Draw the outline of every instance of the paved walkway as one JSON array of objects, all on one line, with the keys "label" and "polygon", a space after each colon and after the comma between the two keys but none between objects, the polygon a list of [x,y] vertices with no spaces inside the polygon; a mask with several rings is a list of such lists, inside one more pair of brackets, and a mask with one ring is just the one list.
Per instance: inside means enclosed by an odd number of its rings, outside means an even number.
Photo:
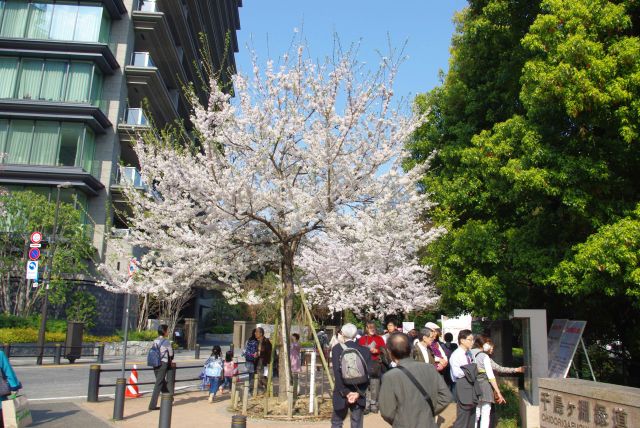
[{"label": "paved walkway", "polygon": [[[185,428],[199,428],[205,426],[214,426],[218,428],[230,427],[232,414],[227,409],[229,400],[227,395],[212,404],[208,403],[206,393],[199,391],[176,395],[172,411],[172,427]],[[134,428],[158,426],[159,411],[147,411],[149,397],[148,394],[141,398],[126,400],[124,413],[125,417],[123,421],[115,422],[111,421],[113,410],[113,400],[105,400],[98,403],[82,403],[81,406],[92,415],[110,424],[104,426],[112,426],[126,428]],[[311,422],[274,420],[248,419],[247,428],[272,428],[279,427],[312,428],[327,427],[330,421]],[[369,428],[389,428],[388,424],[377,414],[370,414],[365,416],[364,427]],[[444,411],[447,420],[455,419],[455,406],[451,406]],[[451,423],[442,423],[440,427],[445,428],[451,427]],[[65,425],[65,428],[75,428],[77,425]],[[81,428],[87,428],[95,425],[85,425]],[[348,421],[344,426],[349,426]],[[94,426],[102,428],[101,425]]]},{"label": "paved walkway", "polygon": [[33,423],[29,426],[36,427],[59,428],[109,428],[114,425],[103,421],[86,410],[79,405],[74,403],[30,403],[30,408],[32,415]]}]

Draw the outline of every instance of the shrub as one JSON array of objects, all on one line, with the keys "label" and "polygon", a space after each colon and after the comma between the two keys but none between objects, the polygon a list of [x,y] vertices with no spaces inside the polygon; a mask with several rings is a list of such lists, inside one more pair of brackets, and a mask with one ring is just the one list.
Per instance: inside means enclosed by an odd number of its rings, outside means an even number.
[{"label": "shrub", "polygon": [[519,397],[517,391],[505,385],[501,385],[500,389],[507,403],[503,405],[496,405],[496,414],[498,421],[497,428],[516,428],[520,427],[519,406]]},{"label": "shrub", "polygon": [[213,334],[226,334],[233,333],[233,325],[217,325],[209,328],[209,332]]},{"label": "shrub", "polygon": [[[32,328],[0,328],[0,343],[35,343],[38,339],[38,329]],[[86,342],[119,342],[121,339],[117,336],[102,336],[84,335],[82,339]],[[66,338],[66,331],[64,332],[46,332],[45,337],[45,342],[64,342]]]},{"label": "shrub", "polygon": [[95,326],[95,321],[98,315],[97,312],[97,298],[88,292],[80,291],[72,294],[70,303],[66,311],[67,319],[84,323],[86,329],[89,330]]},{"label": "shrub", "polygon": [[[128,331],[128,340],[137,341],[150,341],[155,340],[158,336],[157,332],[151,330],[135,331]],[[121,341],[124,339],[124,332],[118,329],[117,334]]]}]

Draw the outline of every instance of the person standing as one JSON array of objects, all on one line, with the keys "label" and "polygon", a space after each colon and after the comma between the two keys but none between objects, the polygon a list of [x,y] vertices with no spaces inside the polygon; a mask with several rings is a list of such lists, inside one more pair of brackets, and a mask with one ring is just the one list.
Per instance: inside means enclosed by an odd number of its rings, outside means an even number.
[{"label": "person standing", "polygon": [[[342,428],[346,416],[350,411],[351,428],[363,428],[363,421],[364,409],[366,404],[365,397],[365,393],[369,385],[368,375],[371,365],[371,354],[369,349],[358,344],[354,340],[357,333],[357,327],[349,322],[342,327],[341,332],[344,339],[344,343],[338,343],[331,349],[335,386],[332,397],[333,409],[331,420],[331,428]],[[361,358],[359,365],[364,365],[364,375],[366,380],[359,384],[353,385],[349,382],[345,383],[345,377],[342,372],[342,358],[343,354],[349,352],[349,356],[354,357]],[[347,347],[353,349],[359,353],[359,357],[351,351],[347,351]]]},{"label": "person standing", "polygon": [[372,361],[370,375],[370,384],[366,396],[366,403],[365,412],[369,411],[377,414],[379,410],[378,403],[378,398],[380,387],[381,378],[383,373],[382,355],[384,351],[385,343],[384,339],[377,333],[377,327],[374,321],[368,321],[366,324],[366,333],[358,341],[359,345],[367,347],[371,354]]},{"label": "person standing", "polygon": [[[447,332],[444,336],[445,342],[441,344],[444,351],[449,360],[452,354],[458,347],[457,343],[453,343],[453,333]],[[444,377],[445,382],[449,387],[453,393],[453,386],[454,384],[451,378],[450,364],[445,369],[442,373]]]},{"label": "person standing", "polygon": [[398,323],[399,322],[394,319],[390,319],[387,321],[386,328],[386,332],[382,337],[385,342],[386,344],[386,342],[390,336],[392,334],[397,331],[398,331]]},{"label": "person standing", "polygon": [[223,374],[224,363],[221,356],[221,347],[216,345],[212,347],[212,352],[210,356],[207,360],[204,365],[208,383],[210,385],[208,397],[208,402],[212,403],[218,391],[221,387],[221,382],[223,379]]},{"label": "person standing", "polygon": [[448,365],[448,357],[445,352],[443,347],[440,342],[440,338],[441,332],[440,326],[432,322],[428,322],[424,327],[430,328],[433,332],[433,340],[430,346],[433,354],[436,365],[436,369],[443,375],[445,369]]},{"label": "person standing", "polygon": [[158,410],[157,402],[160,392],[168,392],[166,380],[167,373],[171,368],[171,363],[174,356],[174,352],[171,343],[167,338],[168,332],[168,325],[163,324],[158,327],[158,336],[154,341],[152,345],[158,348],[161,356],[161,365],[158,367],[154,367],[155,382],[149,405],[149,410]]},{"label": "person standing", "polygon": [[[396,368],[389,370],[384,376],[380,393],[380,411],[383,419],[396,428],[413,428],[417,427],[436,428],[435,415],[441,413],[451,401],[451,395],[444,381],[433,365],[415,361],[411,357],[411,347],[410,338],[402,333],[396,333],[391,335],[387,341],[387,346],[392,358],[396,364]],[[413,380],[421,386],[422,392],[418,387]]]},{"label": "person standing", "polygon": [[[5,353],[0,349],[0,372],[4,378],[7,382],[11,393],[14,393],[23,388],[21,384]],[[4,427],[2,409],[0,405],[0,428]],[[0,396],[0,402],[7,400],[8,396]]]},{"label": "person standing", "polygon": [[454,394],[456,401],[457,408],[456,415],[456,420],[453,426],[455,428],[473,428],[475,423],[475,404],[469,404],[466,396],[463,396],[462,391],[458,391],[458,382],[465,378],[466,380],[466,373],[463,369],[473,364],[473,357],[470,350],[473,344],[473,335],[470,330],[464,329],[459,332],[458,339],[459,346],[452,354],[449,362],[451,367],[451,378],[454,383]]},{"label": "person standing", "polygon": [[415,343],[413,348],[412,355],[413,359],[417,361],[435,365],[435,360],[431,346],[433,339],[433,331],[426,327],[421,330],[422,339]]},{"label": "person standing", "polygon": [[256,362],[256,372],[259,377],[259,388],[266,392],[267,384],[267,369],[270,363],[272,349],[272,345],[269,340],[264,334],[264,329],[261,327],[257,327],[255,331],[256,332],[255,336],[258,343]]},{"label": "person standing", "polygon": [[258,352],[258,341],[256,338],[256,333],[257,329],[253,329],[250,337],[247,341],[244,350],[242,354],[245,358],[245,369],[248,375],[249,379],[249,393],[252,394],[253,393],[254,381],[256,370],[256,364]]}]

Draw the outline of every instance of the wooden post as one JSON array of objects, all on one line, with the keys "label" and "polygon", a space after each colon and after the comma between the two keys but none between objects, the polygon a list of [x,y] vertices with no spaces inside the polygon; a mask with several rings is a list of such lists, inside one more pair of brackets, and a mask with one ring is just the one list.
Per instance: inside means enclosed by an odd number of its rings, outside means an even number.
[{"label": "wooden post", "polygon": [[242,410],[242,415],[246,416],[247,414],[248,402],[249,390],[249,386],[248,382],[245,382],[244,385],[243,397]]},{"label": "wooden post", "polygon": [[[324,369],[327,373],[327,375],[331,390],[335,389],[334,388],[334,381],[329,371],[329,367],[315,330],[312,316],[306,302],[304,292],[301,287],[299,287],[300,291],[301,299],[304,311],[307,317],[308,322],[314,338],[322,363]],[[315,366],[311,369],[315,370]]]},{"label": "wooden post", "polygon": [[231,391],[230,396],[231,400],[231,404],[233,408],[235,408],[236,398],[237,380],[236,376],[232,376]]}]

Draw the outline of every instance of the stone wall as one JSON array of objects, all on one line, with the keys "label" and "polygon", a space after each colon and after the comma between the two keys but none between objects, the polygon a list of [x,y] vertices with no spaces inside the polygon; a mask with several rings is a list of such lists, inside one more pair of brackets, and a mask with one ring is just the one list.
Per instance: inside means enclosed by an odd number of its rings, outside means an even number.
[{"label": "stone wall", "polygon": [[[127,356],[142,356],[147,354],[152,345],[153,341],[127,341]],[[105,344],[105,356],[121,356],[123,349],[123,342],[112,342]]]},{"label": "stone wall", "polygon": [[539,424],[540,428],[551,427],[573,427],[577,428],[616,427],[629,427],[636,426],[640,420],[640,389],[580,379],[539,378],[539,413],[540,417]]}]

